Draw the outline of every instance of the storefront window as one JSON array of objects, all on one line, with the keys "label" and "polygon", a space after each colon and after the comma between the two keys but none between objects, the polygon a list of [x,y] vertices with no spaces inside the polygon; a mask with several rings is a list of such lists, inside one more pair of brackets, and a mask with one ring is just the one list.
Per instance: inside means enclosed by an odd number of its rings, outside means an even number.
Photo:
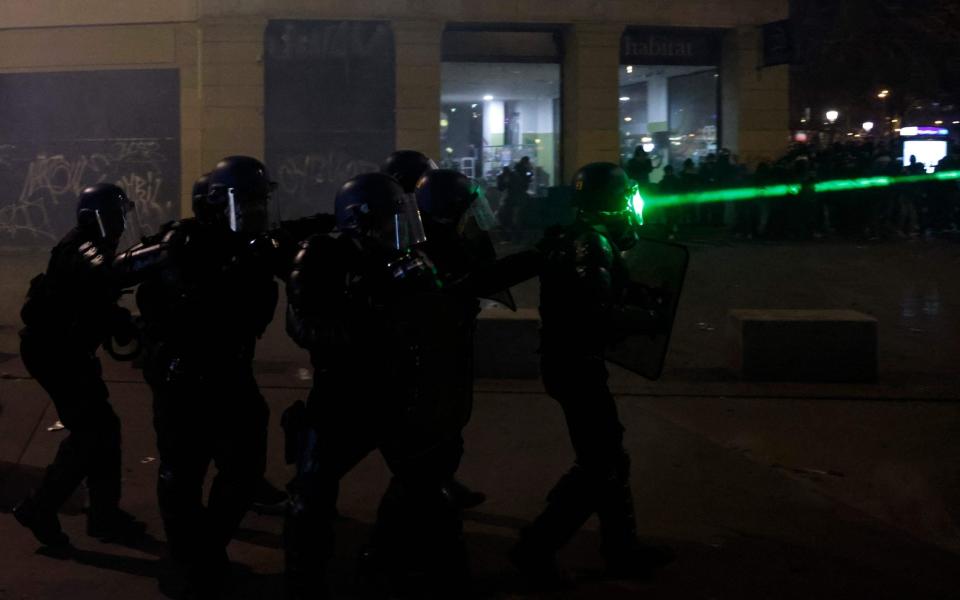
[{"label": "storefront window", "polygon": [[648,65],[621,65],[619,81],[621,161],[625,162],[633,156],[637,148],[643,148],[651,160],[653,169],[649,176],[651,182],[660,181],[665,165],[673,165],[677,171],[685,160],[690,159],[697,163],[709,154],[718,151],[717,104],[719,75],[716,68],[708,66]]},{"label": "storefront window", "polygon": [[441,166],[456,169],[471,177],[484,180],[489,187],[497,187],[497,181],[505,166],[515,170],[525,156],[530,166],[520,166],[531,174],[528,193],[534,196],[546,195],[546,188],[556,185],[559,172],[559,126],[560,68],[558,64],[539,64],[495,62],[444,62],[442,67],[441,110],[440,118],[441,138]]}]

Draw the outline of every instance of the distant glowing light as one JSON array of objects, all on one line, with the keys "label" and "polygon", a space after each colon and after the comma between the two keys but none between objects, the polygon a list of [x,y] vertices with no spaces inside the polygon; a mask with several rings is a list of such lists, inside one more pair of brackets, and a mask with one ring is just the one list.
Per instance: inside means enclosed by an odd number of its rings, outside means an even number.
[{"label": "distant glowing light", "polygon": [[623,96],[619,97],[619,99],[620,102],[628,102],[630,99],[630,97],[628,96]]},{"label": "distant glowing light", "polygon": [[489,94],[485,95],[484,95],[482,99],[485,101],[492,101],[494,98],[494,96]]},{"label": "distant glowing light", "polygon": [[941,120],[935,120],[934,123],[936,125],[942,125],[943,123],[943,121]]},{"label": "distant glowing light", "polygon": [[473,109],[477,107],[478,105],[477,103],[473,103],[472,105],[471,103],[471,108]]},{"label": "distant glowing light", "polygon": [[881,90],[878,94],[877,97],[881,99],[884,99],[889,96],[889,90],[883,89],[885,90]]},{"label": "distant glowing light", "polygon": [[953,122],[951,123],[955,125],[960,124],[960,120],[954,120],[956,121],[951,121]]},{"label": "distant glowing light", "polygon": [[450,124],[449,123],[448,119],[443,118],[445,119],[440,119],[440,126],[442,127],[446,127]]},{"label": "distant glowing light", "polygon": [[631,117],[627,116],[629,117],[624,117],[624,121],[627,122],[631,122],[633,120],[632,117]]},{"label": "distant glowing light", "polygon": [[871,132],[875,125],[872,121],[867,121],[862,124],[862,129],[868,133]]},{"label": "distant glowing light", "polygon": [[945,136],[949,134],[949,130],[945,128],[936,127],[910,126],[908,127],[904,127],[899,130],[901,136],[909,137],[918,136]]},{"label": "distant glowing light", "polygon": [[643,143],[642,146],[643,150],[648,153],[653,152],[655,149],[655,144],[651,143]]},{"label": "distant glowing light", "polygon": [[626,66],[626,68],[625,69],[627,74],[632,74],[633,72],[633,66]]},{"label": "distant glowing light", "polygon": [[839,112],[836,110],[829,110],[824,114],[827,120],[831,125],[837,120],[839,116]]},{"label": "distant glowing light", "polygon": [[541,145],[542,141],[540,138],[535,138],[534,141],[534,143],[539,145],[540,143]]},{"label": "distant glowing light", "polygon": [[450,110],[451,113],[456,112],[457,109],[455,107],[451,107]]},{"label": "distant glowing light", "polygon": [[652,143],[653,141],[653,139],[652,138],[648,136],[645,136],[641,138],[641,142],[644,143]]},{"label": "distant glowing light", "polygon": [[452,147],[448,147],[444,149],[448,154],[452,154],[454,151]]}]

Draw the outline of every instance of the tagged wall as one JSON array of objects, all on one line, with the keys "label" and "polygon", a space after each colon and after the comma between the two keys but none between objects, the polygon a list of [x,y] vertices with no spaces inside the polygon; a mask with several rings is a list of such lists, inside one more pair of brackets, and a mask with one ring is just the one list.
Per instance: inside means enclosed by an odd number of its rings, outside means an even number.
[{"label": "tagged wall", "polygon": [[278,217],[284,219],[332,211],[335,193],[343,181],[357,174],[374,170],[393,149],[395,136],[394,111],[395,107],[394,46],[392,31],[387,23],[372,21],[280,21],[268,23],[265,41],[265,115],[266,161],[279,185],[273,201]]},{"label": "tagged wall", "polygon": [[0,103],[5,117],[0,121],[0,243],[51,245],[75,224],[76,195],[86,186],[100,182],[113,182],[125,188],[136,208],[128,220],[127,242],[157,230],[159,225],[179,215],[180,168],[179,72],[174,69],[152,69],[0,74]]}]

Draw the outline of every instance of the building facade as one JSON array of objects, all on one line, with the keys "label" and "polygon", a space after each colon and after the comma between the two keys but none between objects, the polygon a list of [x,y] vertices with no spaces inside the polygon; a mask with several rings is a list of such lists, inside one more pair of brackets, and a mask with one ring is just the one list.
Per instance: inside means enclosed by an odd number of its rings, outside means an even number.
[{"label": "building facade", "polygon": [[240,0],[109,1],[8,0],[0,4],[0,174],[6,197],[0,199],[0,237],[47,240],[64,227],[58,212],[84,184],[106,179],[122,182],[136,202],[141,234],[157,223],[189,212],[189,191],[193,180],[227,154],[263,156],[280,184],[279,205],[283,217],[330,209],[334,188],[349,175],[371,169],[394,148],[417,148],[478,178],[494,179],[499,168],[524,156],[532,157],[538,183],[546,189],[569,179],[576,167],[589,161],[622,159],[638,145],[652,151],[661,166],[727,148],[748,164],[782,153],[788,140],[788,66],[761,67],[761,25],[787,18],[787,0]]}]

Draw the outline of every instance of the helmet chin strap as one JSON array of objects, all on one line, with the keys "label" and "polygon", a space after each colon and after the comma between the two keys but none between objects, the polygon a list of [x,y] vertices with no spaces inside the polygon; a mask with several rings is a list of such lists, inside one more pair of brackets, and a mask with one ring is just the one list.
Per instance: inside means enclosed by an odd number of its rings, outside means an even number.
[{"label": "helmet chin strap", "polygon": [[229,226],[232,231],[237,231],[237,226],[236,205],[234,188],[228,188],[227,193],[228,199],[229,221]]}]

